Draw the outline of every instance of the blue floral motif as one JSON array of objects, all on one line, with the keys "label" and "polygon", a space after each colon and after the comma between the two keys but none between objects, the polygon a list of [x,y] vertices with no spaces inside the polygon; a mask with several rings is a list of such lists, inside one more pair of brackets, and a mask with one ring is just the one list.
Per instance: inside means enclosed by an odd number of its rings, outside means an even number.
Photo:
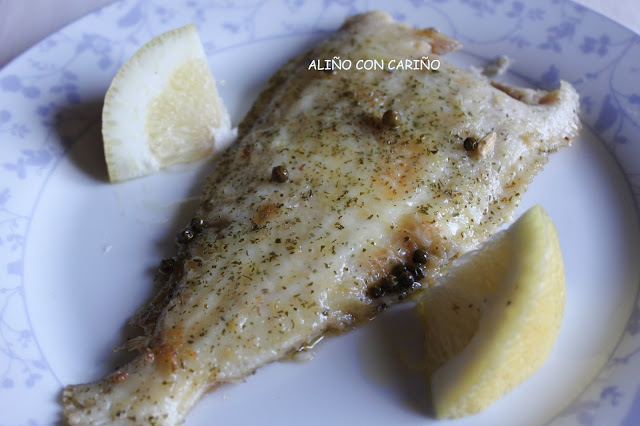
[{"label": "blue floral motif", "polygon": [[564,22],[559,25],[550,27],[547,29],[548,35],[547,40],[539,45],[540,48],[545,49],[551,49],[556,52],[561,52],[562,50],[561,43],[560,43],[563,38],[571,38],[575,31],[575,27],[573,23],[569,22]]},{"label": "blue floral motif", "polygon": [[610,405],[617,406],[618,402],[622,395],[619,390],[617,386],[609,386],[605,387],[601,393],[601,401],[609,400]]},{"label": "blue floral motif", "polygon": [[584,41],[580,48],[584,54],[596,53],[599,56],[605,56],[608,52],[608,47],[611,41],[608,35],[604,34],[599,39],[589,36],[585,36]]},{"label": "blue floral motif", "polygon": [[516,1],[512,3],[512,7],[511,10],[506,13],[507,16],[511,18],[516,18],[520,16],[522,16],[521,15],[525,9],[525,5],[521,2],[520,1]]},{"label": "blue floral motif", "polygon": [[21,85],[20,78],[15,75],[8,75],[0,80],[0,89],[7,92],[13,92],[21,90]]},{"label": "blue floral motif", "polygon": [[0,210],[6,204],[10,197],[10,189],[8,188],[4,188],[4,189],[0,191]]},{"label": "blue floral motif", "polygon": [[0,126],[4,124],[9,122],[11,118],[11,112],[7,110],[0,110]]},{"label": "blue floral motif", "polygon": [[598,402],[589,400],[590,401],[581,401],[573,404],[565,409],[560,415],[560,417],[564,417],[573,416],[579,425],[589,426],[593,425],[594,419],[594,415],[593,413],[599,406]]},{"label": "blue floral motif", "polygon": [[109,55],[111,50],[110,40],[103,36],[94,34],[84,34],[82,42],[77,45],[77,53],[81,53],[88,48],[100,57],[98,64],[101,69],[107,69],[112,63]]},{"label": "blue floral motif", "polygon": [[549,89],[557,87],[559,83],[560,79],[560,74],[558,69],[555,64],[551,64],[548,69],[541,77],[540,81],[544,87]]},{"label": "blue floral motif", "polygon": [[28,86],[30,87],[25,87],[21,90],[25,97],[32,98],[36,98],[40,96],[40,89],[36,87],[32,86]]},{"label": "blue floral motif", "polygon": [[15,172],[20,179],[25,179],[27,176],[27,167],[34,167],[42,170],[52,159],[51,153],[45,149],[34,150],[26,149],[21,151],[21,156],[14,163],[8,162],[1,165],[6,171]]},{"label": "blue floral motif", "polygon": [[14,136],[18,138],[22,139],[29,133],[29,129],[27,125],[25,124],[13,123],[11,127],[10,125],[9,133]]},{"label": "blue floral motif", "polygon": [[0,81],[0,88],[6,92],[21,92],[25,97],[33,99],[40,96],[40,89],[34,86],[24,86],[21,81],[19,77],[15,75],[8,75]]},{"label": "blue floral motif", "polygon": [[122,28],[131,27],[135,25],[140,22],[143,18],[142,7],[142,3],[134,4],[134,7],[129,10],[124,16],[117,20],[117,25]]}]

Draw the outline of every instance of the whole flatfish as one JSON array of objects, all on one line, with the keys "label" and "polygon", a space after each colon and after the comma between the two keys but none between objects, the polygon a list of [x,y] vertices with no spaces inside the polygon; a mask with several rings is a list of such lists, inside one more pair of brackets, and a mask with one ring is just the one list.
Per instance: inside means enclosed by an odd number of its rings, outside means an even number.
[{"label": "whole flatfish", "polygon": [[[64,414],[71,424],[138,424],[167,425],[180,423],[203,394],[226,382],[240,381],[261,366],[292,354],[327,332],[346,330],[432,283],[453,259],[476,246],[510,218],[530,181],[547,160],[548,153],[570,144],[579,131],[577,93],[564,81],[557,90],[549,92],[492,84],[477,73],[461,70],[440,57],[460,45],[432,29],[419,29],[395,22],[384,12],[371,12],[349,18],[339,30],[316,48],[288,62],[273,76],[240,127],[238,141],[220,156],[203,190],[201,204],[192,221],[180,234],[177,257],[163,262],[164,285],[155,299],[135,316],[134,321],[143,328],[142,335],[127,343],[141,352],[134,360],[98,382],[67,386],[63,394]],[[338,57],[353,66],[336,66]]]}]

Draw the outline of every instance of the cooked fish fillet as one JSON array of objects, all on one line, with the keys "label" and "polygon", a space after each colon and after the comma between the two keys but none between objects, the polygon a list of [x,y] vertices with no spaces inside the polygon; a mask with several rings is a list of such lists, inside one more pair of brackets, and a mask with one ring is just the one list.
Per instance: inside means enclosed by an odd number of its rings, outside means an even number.
[{"label": "cooked fish fillet", "polygon": [[[340,30],[316,48],[284,65],[273,77],[240,127],[239,140],[220,158],[206,184],[193,227],[184,231],[173,269],[165,263],[166,283],[157,297],[134,317],[145,333],[128,344],[142,351],[134,360],[103,380],[88,384],[67,386],[63,394],[65,416],[71,424],[178,424],[203,394],[223,383],[240,381],[264,364],[281,359],[329,331],[344,331],[421,288],[427,287],[452,259],[476,246],[510,218],[528,183],[547,160],[548,153],[569,144],[579,130],[577,93],[567,82],[551,93],[491,84],[481,76],[453,67],[438,56],[458,47],[458,43],[430,29],[417,29],[395,22],[383,12],[372,12],[349,18]],[[355,70],[357,59],[419,59],[424,56],[442,61],[439,69]],[[352,69],[327,72],[309,68],[311,61],[336,57],[353,61]]]}]

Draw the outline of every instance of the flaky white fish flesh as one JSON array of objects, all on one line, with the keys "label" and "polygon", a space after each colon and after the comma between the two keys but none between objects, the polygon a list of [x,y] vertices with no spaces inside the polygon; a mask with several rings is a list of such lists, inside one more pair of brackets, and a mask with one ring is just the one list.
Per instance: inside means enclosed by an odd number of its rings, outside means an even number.
[{"label": "flaky white fish flesh", "polygon": [[[383,308],[427,287],[454,258],[476,246],[510,218],[531,179],[547,160],[548,153],[568,145],[579,131],[577,93],[565,82],[554,92],[520,89],[496,83],[447,63],[441,56],[460,45],[431,29],[418,29],[394,22],[386,13],[372,12],[352,17],[324,43],[285,64],[272,78],[241,125],[238,141],[221,156],[204,188],[194,226],[183,234],[173,268],[165,264],[165,283],[156,298],[133,318],[144,332],[128,344],[141,352],[135,359],[99,382],[67,386],[63,394],[64,413],[70,424],[137,424],[168,425],[180,423],[202,395],[223,383],[240,381],[263,365],[284,358],[328,331],[343,331],[379,313]],[[326,70],[308,69],[312,61],[337,57],[356,62],[360,59],[398,60],[427,58],[440,61],[440,69]]]}]

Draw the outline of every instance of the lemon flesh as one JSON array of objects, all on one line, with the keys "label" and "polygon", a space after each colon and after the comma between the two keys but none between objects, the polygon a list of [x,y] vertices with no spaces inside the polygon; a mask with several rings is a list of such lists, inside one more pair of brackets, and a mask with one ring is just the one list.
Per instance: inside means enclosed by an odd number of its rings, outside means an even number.
[{"label": "lemon flesh", "polygon": [[139,49],[120,69],[108,89],[103,106],[102,129],[105,155],[110,181],[116,182],[150,174],[173,164],[195,161],[211,154],[219,143],[231,135],[229,115],[217,91],[215,80],[208,66],[206,55],[195,26],[191,24],[157,36]]},{"label": "lemon flesh", "polygon": [[419,307],[425,324],[425,353],[426,369],[429,376],[435,414],[438,418],[457,418],[479,412],[534,373],[546,360],[557,337],[564,311],[565,295],[564,268],[555,226],[540,205],[530,209],[505,231],[496,234],[476,251],[467,254],[456,260],[446,275],[433,287],[425,291]]}]

